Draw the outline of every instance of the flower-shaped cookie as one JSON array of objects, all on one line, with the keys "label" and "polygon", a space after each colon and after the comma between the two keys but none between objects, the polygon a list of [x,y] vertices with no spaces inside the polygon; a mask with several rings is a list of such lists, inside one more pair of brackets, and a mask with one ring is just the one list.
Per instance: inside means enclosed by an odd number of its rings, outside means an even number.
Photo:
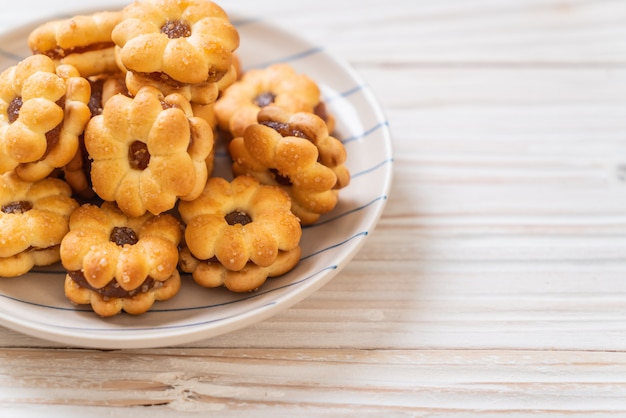
[{"label": "flower-shaped cookie", "polygon": [[132,98],[119,94],[106,101],[102,114],[92,118],[85,132],[85,145],[91,159],[91,178],[94,190],[98,196],[107,201],[116,201],[122,210],[130,216],[139,216],[147,211],[156,214],[173,209],[178,199],[189,200],[194,199],[201,193],[212,165],[213,133],[205,119],[193,116],[190,104],[183,96],[175,94],[164,96],[154,87],[144,87]]},{"label": "flower-shaped cookie", "polygon": [[180,202],[179,211],[186,226],[185,235],[186,250],[181,253],[181,269],[192,274],[197,283],[207,287],[225,286],[232,291],[241,292],[257,289],[269,277],[284,273],[294,267],[299,259],[300,249],[299,244],[302,233],[300,223],[290,210],[289,197],[277,187],[262,185],[250,176],[238,176],[231,182],[219,177],[210,177],[202,194],[194,201]]},{"label": "flower-shaped cookie", "polygon": [[[293,67],[286,63],[272,64],[265,68],[254,69],[244,72],[240,79],[227,88],[215,104],[215,111],[219,126],[222,130],[230,132],[233,137],[241,136],[247,126],[256,123],[257,115],[261,108],[272,104],[281,107],[290,112],[314,112],[316,108],[321,109],[325,108],[320,100],[320,90],[316,83],[306,75],[297,73]],[[325,117],[329,119],[328,114],[324,111]]]},{"label": "flower-shaped cookie", "polygon": [[343,163],[345,159],[345,149],[339,141],[329,136],[324,122],[314,114],[301,112],[291,115],[279,108],[266,108],[259,115],[261,123],[250,125],[241,137],[234,138],[229,144],[229,150],[233,160],[232,168],[235,175],[251,175],[264,184],[280,186],[291,198],[292,210],[304,225],[315,223],[321,215],[332,210],[337,205],[339,188],[344,187],[349,181],[349,172]]},{"label": "flower-shaped cookie", "polygon": [[61,242],[60,254],[62,263],[67,272],[65,283],[65,294],[75,304],[90,304],[95,312],[102,316],[112,316],[123,310],[132,314],[139,314],[148,311],[156,300],[165,300],[174,296],[180,288],[180,277],[176,267],[178,262],[178,245],[182,238],[182,226],[176,218],[169,214],[154,215],[147,213],[139,217],[128,217],[112,202],[104,202],[101,207],[86,203],[72,213],[69,223],[70,229]]},{"label": "flower-shaped cookie", "polygon": [[267,106],[260,111],[257,117],[258,123],[268,126],[276,130],[284,136],[296,136],[307,139],[313,143],[317,148],[319,153],[318,157],[318,161],[325,166],[331,168],[337,177],[337,181],[334,187],[336,189],[341,189],[347,186],[350,181],[350,174],[348,168],[344,165],[347,157],[345,148],[341,141],[330,135],[327,126],[321,118],[314,114],[306,112],[290,113],[283,109],[277,106]]},{"label": "flower-shaped cookie", "polygon": [[29,182],[22,180],[12,171],[0,176],[0,276],[5,277],[19,276],[28,272],[35,266],[50,265],[60,260],[59,246],[68,229],[68,221],[71,213],[78,207],[78,203],[71,197],[71,190],[68,184],[59,179],[49,177],[36,182]]},{"label": "flower-shaped cookie", "polygon": [[62,167],[73,158],[78,148],[78,140],[91,116],[88,106],[90,95],[90,86],[88,81],[79,75],[76,69],[69,65],[56,66],[49,57],[42,55],[33,55],[4,71],[0,76],[0,157],[0,173],[16,169],[19,176],[28,181],[36,181],[44,178],[55,169]]},{"label": "flower-shaped cookie", "polygon": [[45,22],[30,33],[28,40],[28,44],[33,54],[44,54],[53,59],[56,63],[73,65],[83,77],[118,71],[115,55],[115,45],[111,38],[112,29],[118,24],[121,17],[120,11],[103,11],[88,15],[78,15],[68,19],[62,19]]},{"label": "flower-shaped cookie", "polygon": [[174,83],[193,84],[218,81],[229,71],[232,61],[232,53],[239,45],[239,34],[222,8],[210,1],[204,0],[145,0],[132,3],[122,10],[122,21],[113,29],[112,37],[118,48],[118,59],[125,69],[138,73],[150,75],[161,80],[168,80]]}]

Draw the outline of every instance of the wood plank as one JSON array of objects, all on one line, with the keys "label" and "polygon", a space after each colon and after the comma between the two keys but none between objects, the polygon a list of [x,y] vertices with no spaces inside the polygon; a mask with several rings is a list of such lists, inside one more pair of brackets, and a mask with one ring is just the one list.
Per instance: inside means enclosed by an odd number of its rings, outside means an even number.
[{"label": "wood plank", "polygon": [[[0,363],[4,372],[0,376],[0,408],[26,413],[28,408],[46,403],[48,410],[83,411],[85,407],[105,407],[112,414],[133,406],[133,415],[158,417],[177,412],[197,413],[211,411],[229,416],[244,412],[250,416],[264,416],[270,410],[278,416],[301,413],[317,416],[347,416],[356,412],[369,416],[383,413],[387,416],[473,416],[477,414],[521,416],[530,413],[554,416],[593,414],[619,415],[626,412],[626,354],[620,353],[534,351],[342,350],[309,350],[305,353],[289,350],[241,350],[170,349],[166,350],[106,352],[56,350],[53,354],[39,350],[0,350]],[[315,398],[311,397],[311,387],[315,388]],[[95,375],[93,366],[99,367]]]}]

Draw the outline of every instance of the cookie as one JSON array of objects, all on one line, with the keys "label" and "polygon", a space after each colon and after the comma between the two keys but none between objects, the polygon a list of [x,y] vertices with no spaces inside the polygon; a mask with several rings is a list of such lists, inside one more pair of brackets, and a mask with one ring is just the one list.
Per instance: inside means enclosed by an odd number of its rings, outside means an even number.
[{"label": "cookie", "polygon": [[182,238],[182,227],[178,220],[170,214],[154,215],[147,213],[139,217],[128,217],[113,202],[105,202],[100,206],[85,203],[72,213],[69,223],[69,231],[63,238],[60,248],[61,263],[67,271],[64,286],[66,297],[75,304],[89,304],[96,313],[104,317],[115,315],[123,311],[136,315],[148,311],[156,301],[169,299],[175,296],[180,288],[180,276],[177,270],[178,256],[178,246]]},{"label": "cookie", "polygon": [[69,64],[75,67],[81,76],[85,77],[119,71],[115,57],[115,45],[110,37],[113,29],[119,22],[121,15],[120,11],[103,11],[88,15],[78,15],[68,19],[61,19],[45,22],[30,33],[28,39],[28,44],[33,54],[42,54],[48,56],[58,64]]},{"label": "cookie", "polygon": [[257,116],[258,123],[272,128],[284,136],[296,136],[304,138],[312,142],[318,150],[318,161],[325,166],[332,169],[338,179],[333,188],[341,189],[347,186],[350,181],[350,174],[348,169],[345,164],[347,157],[346,149],[342,143],[336,138],[330,135],[328,127],[321,117],[315,114],[305,112],[291,113],[277,106],[272,105],[261,109]]},{"label": "cookie", "polygon": [[71,197],[71,187],[58,178],[48,178],[35,182],[23,181],[13,171],[0,175],[0,277],[11,277],[23,275],[36,266],[50,265],[60,260],[59,247],[63,238],[69,229],[68,222],[71,213],[78,207],[78,203]]},{"label": "cookie", "polygon": [[[259,114],[261,123],[250,125],[241,136],[233,139],[229,144],[229,151],[233,160],[232,167],[234,175],[248,175],[254,177],[261,183],[280,187],[289,195],[291,202],[291,209],[304,226],[317,222],[320,216],[331,211],[337,205],[339,189],[349,183],[349,173],[344,164],[345,152],[340,142],[329,136],[324,122],[314,114],[298,112],[292,115],[279,108],[273,107]],[[337,173],[342,177],[339,183]]]},{"label": "cookie", "polygon": [[229,132],[234,137],[241,136],[247,126],[256,123],[257,115],[261,108],[270,105],[279,106],[292,113],[301,112],[313,112],[317,109],[324,109],[325,119],[330,120],[325,108],[321,102],[321,94],[318,85],[310,78],[304,74],[299,73],[290,65],[286,63],[279,63],[263,68],[252,69],[243,73],[240,79],[226,89],[215,104],[215,112],[220,129]]},{"label": "cookie", "polygon": [[239,34],[222,8],[213,2],[202,0],[139,0],[123,8],[121,22],[113,29],[112,37],[117,47],[118,61],[126,70],[172,84],[196,84],[206,82],[218,82],[229,70],[232,63],[232,53],[239,45]]},{"label": "cookie", "polygon": [[42,55],[33,55],[4,71],[0,76],[0,172],[15,170],[21,178],[30,181],[41,180],[57,168],[61,168],[73,158],[78,149],[79,138],[91,116],[88,104],[90,97],[90,86],[88,81],[79,75],[76,69],[69,65],[56,65],[49,57]]},{"label": "cookie", "polygon": [[90,175],[95,193],[105,201],[116,201],[124,213],[130,216],[139,216],[148,211],[155,215],[173,209],[177,201],[195,199],[202,191],[212,167],[213,133],[205,120],[194,116],[190,104],[183,96],[176,94],[165,96],[154,87],[144,87],[133,98],[118,94],[107,101],[101,114],[92,118],[85,131],[85,147],[92,161]]},{"label": "cookie", "polygon": [[289,197],[277,187],[262,185],[254,178],[247,176],[238,176],[230,182],[220,177],[210,177],[203,192],[196,200],[179,203],[179,211],[185,225],[185,249],[181,254],[181,270],[192,274],[195,281],[205,287],[225,286],[230,290],[237,292],[253,291],[262,285],[267,278],[287,272],[298,263],[300,252],[299,242],[302,234],[300,223],[291,211]]}]

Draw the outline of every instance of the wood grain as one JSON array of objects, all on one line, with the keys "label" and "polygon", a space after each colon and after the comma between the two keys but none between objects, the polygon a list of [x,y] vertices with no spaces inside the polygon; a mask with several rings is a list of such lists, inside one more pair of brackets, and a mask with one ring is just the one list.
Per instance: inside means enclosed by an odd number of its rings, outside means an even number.
[{"label": "wood grain", "polygon": [[[0,383],[6,408],[18,410],[20,405],[47,406],[48,411],[80,412],[103,406],[113,414],[128,413],[128,408],[140,416],[166,416],[174,412],[198,413],[211,411],[222,416],[236,416],[241,413],[264,417],[270,411],[280,416],[294,414],[344,416],[355,413],[371,416],[471,416],[522,416],[529,413],[554,416],[585,414],[626,413],[622,400],[626,393],[626,359],[623,353],[510,351],[504,350],[314,350],[214,349],[177,349],[115,352],[53,351],[54,359],[42,357],[41,350],[13,349],[0,352],[4,372]],[[98,368],[98,373],[86,374],[85,369]],[[160,371],[155,370],[154,364],[160,364]]]}]

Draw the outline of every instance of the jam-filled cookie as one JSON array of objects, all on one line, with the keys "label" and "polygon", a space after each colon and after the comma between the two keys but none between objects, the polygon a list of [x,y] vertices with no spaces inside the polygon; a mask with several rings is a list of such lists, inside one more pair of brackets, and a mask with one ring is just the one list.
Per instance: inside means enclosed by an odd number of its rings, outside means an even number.
[{"label": "jam-filled cookie", "polygon": [[331,133],[334,128],[334,120],[326,110],[322,101],[319,87],[313,80],[304,74],[299,73],[290,65],[286,63],[279,63],[263,68],[252,69],[243,73],[240,79],[227,88],[215,104],[215,112],[219,126],[223,130],[231,133],[233,137],[241,136],[247,126],[256,123],[257,115],[261,108],[270,105],[279,106],[290,112],[313,112],[317,109],[321,111],[324,119],[333,125],[329,126]]},{"label": "jam-filled cookie", "polygon": [[147,211],[157,214],[173,209],[178,199],[189,200],[195,199],[202,191],[212,167],[213,133],[205,120],[194,116],[189,102],[181,95],[173,94],[166,96],[153,87],[144,87],[133,98],[120,94],[115,95],[105,103],[102,114],[91,118],[85,132],[85,147],[91,159],[91,179],[95,193],[105,201],[116,201],[124,213],[133,216],[140,216]]},{"label": "jam-filled cookie", "polygon": [[71,188],[60,179],[50,177],[36,182],[28,182],[21,179],[12,171],[0,176],[0,277],[11,277],[23,275],[36,266],[50,265],[60,260],[59,246],[68,229],[68,221],[71,213],[78,207],[78,203],[71,197]]},{"label": "jam-filled cookie", "polygon": [[113,29],[112,37],[117,46],[118,61],[126,70],[172,84],[196,84],[206,82],[218,82],[229,70],[232,63],[232,53],[239,45],[239,34],[222,8],[213,2],[205,0],[139,0],[125,7],[122,12],[122,21]]},{"label": "jam-filled cookie", "polygon": [[339,141],[329,135],[324,122],[314,114],[301,112],[290,114],[279,108],[272,107],[263,110],[259,115],[260,123],[250,125],[242,136],[234,138],[229,144],[229,151],[233,161],[232,168],[235,175],[247,175],[255,177],[262,183],[281,187],[291,198],[292,210],[304,225],[314,224],[321,215],[331,211],[337,205],[339,189],[348,184],[350,177],[345,164],[345,149]]},{"label": "jam-filled cookie", "polygon": [[235,293],[256,290],[270,277],[281,275],[292,269],[299,262],[301,230],[300,223],[290,210],[289,197],[278,187],[263,185],[250,176],[238,176],[231,182],[219,177],[210,177],[202,194],[196,200],[179,203],[179,211],[185,224],[185,247],[180,256],[180,266],[182,271],[190,273],[198,284],[207,287],[224,286]]},{"label": "jam-filled cookie", "polygon": [[115,55],[115,45],[110,37],[113,29],[119,22],[121,15],[120,11],[102,11],[89,15],[78,15],[68,19],[62,19],[45,22],[30,33],[27,43],[34,54],[43,54],[53,59],[56,63],[69,64],[75,67],[83,77],[118,71]]},{"label": "jam-filled cookie", "polygon": [[4,71],[0,76],[0,157],[0,173],[15,169],[20,177],[29,181],[37,181],[49,175],[54,169],[64,167],[75,155],[78,148],[79,137],[83,132],[91,114],[87,104],[90,98],[90,86],[88,81],[79,75],[76,69],[69,65],[56,65],[49,57],[42,55],[33,55]]},{"label": "jam-filled cookie", "polygon": [[178,256],[178,246],[182,238],[182,226],[176,218],[169,214],[154,215],[147,213],[139,217],[128,217],[113,202],[104,202],[101,207],[85,203],[72,213],[69,223],[69,231],[62,240],[60,249],[61,261],[67,272],[64,286],[66,297],[75,304],[89,304],[96,313],[104,317],[115,315],[123,311],[132,314],[140,314],[149,310],[155,301],[166,300],[175,296],[180,288],[180,276],[177,270]]},{"label": "jam-filled cookie", "polygon": [[321,164],[332,169],[337,177],[337,181],[334,186],[335,189],[341,189],[347,186],[350,181],[350,174],[348,169],[345,164],[347,158],[347,154],[344,145],[337,139],[330,135],[327,126],[321,118],[314,114],[306,112],[291,113],[277,106],[268,106],[260,110],[257,118],[258,123],[273,128],[284,136],[296,136],[301,137],[310,141],[317,147],[319,153],[318,160]]}]

